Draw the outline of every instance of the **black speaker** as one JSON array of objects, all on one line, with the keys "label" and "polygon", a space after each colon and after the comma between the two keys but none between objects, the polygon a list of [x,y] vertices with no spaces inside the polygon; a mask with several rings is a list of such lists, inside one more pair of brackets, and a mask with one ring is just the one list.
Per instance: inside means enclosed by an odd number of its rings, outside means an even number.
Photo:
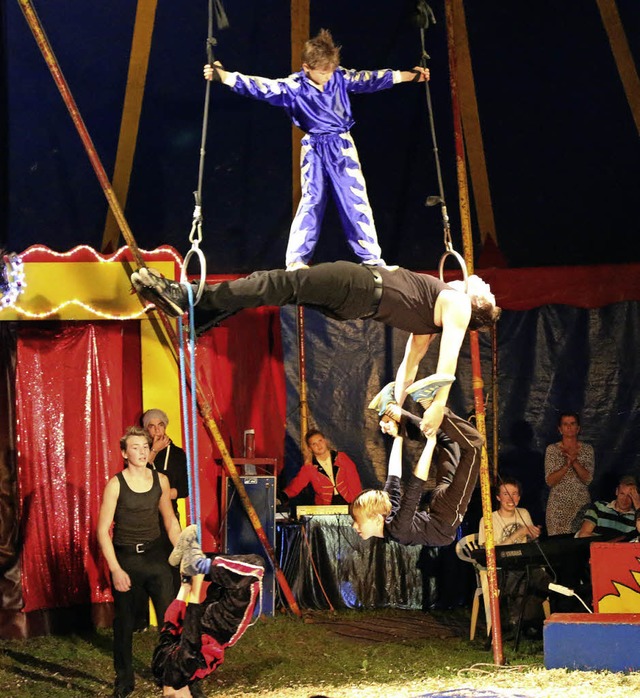
[{"label": "black speaker", "polygon": [[[263,581],[261,608],[262,613],[273,616],[275,609],[275,577],[272,565],[257,535],[245,510],[232,480],[226,476],[224,486],[225,521],[224,534],[224,552],[231,554],[259,554],[265,559],[265,573]],[[276,477],[272,476],[243,475],[239,477],[257,514],[271,547],[275,550]]]}]

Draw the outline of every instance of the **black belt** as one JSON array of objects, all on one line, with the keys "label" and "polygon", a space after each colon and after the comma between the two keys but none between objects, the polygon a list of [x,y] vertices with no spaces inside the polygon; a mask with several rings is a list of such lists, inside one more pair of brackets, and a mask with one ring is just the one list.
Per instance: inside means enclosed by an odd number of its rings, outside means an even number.
[{"label": "black belt", "polygon": [[363,319],[371,317],[378,311],[383,292],[383,279],[378,269],[374,266],[364,264],[363,266],[369,270],[373,277],[374,281],[374,288],[372,298],[370,311],[366,314],[362,316]]},{"label": "black belt", "polygon": [[141,543],[125,545],[114,545],[115,550],[120,552],[129,553],[142,554],[150,551],[159,545],[161,541],[160,536],[153,541]]}]

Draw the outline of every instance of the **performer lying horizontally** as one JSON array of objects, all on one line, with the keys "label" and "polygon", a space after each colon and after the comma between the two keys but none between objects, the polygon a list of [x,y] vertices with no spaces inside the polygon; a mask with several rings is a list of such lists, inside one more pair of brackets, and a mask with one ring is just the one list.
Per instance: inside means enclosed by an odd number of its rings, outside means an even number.
[{"label": "performer lying horizontally", "polygon": [[[477,276],[469,276],[466,294],[461,282],[444,283],[434,276],[412,272],[402,268],[392,270],[340,261],[288,272],[284,270],[258,271],[247,277],[206,287],[196,308],[200,320],[212,327],[225,318],[245,308],[297,304],[312,308],[329,317],[340,320],[370,318],[411,333],[396,379],[394,400],[402,406],[407,387],[414,382],[419,364],[435,335],[441,334],[437,373],[455,375],[459,351],[467,329],[484,329],[494,324],[501,313],[488,286]],[[186,311],[188,304],[187,289],[179,283],[167,280],[155,270],[144,267],[132,274],[131,280],[137,292],[170,315],[179,316]],[[422,428],[427,436],[434,436],[441,422],[450,388],[448,384],[440,388],[424,415]]]}]

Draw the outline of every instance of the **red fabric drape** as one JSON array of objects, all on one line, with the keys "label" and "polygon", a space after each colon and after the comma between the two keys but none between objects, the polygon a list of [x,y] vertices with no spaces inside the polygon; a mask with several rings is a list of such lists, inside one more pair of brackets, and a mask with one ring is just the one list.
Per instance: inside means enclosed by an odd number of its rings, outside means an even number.
[{"label": "red fabric drape", "polygon": [[580,308],[599,308],[611,304],[626,301],[640,301],[640,264],[620,264],[584,267],[551,267],[508,269],[489,268],[476,270],[477,274],[490,285],[498,303],[503,308],[509,310],[527,310],[545,305],[567,305]]},{"label": "red fabric drape", "polygon": [[122,467],[119,439],[125,428],[139,419],[141,403],[138,323],[103,322],[98,324],[60,323],[34,326],[20,325],[17,350],[16,393],[18,461],[18,479],[22,540],[22,578],[24,610],[60,607],[89,602],[97,603],[111,600],[108,571],[98,548],[95,532],[103,488],[110,476]]},{"label": "red fabric drape", "polygon": [[[199,383],[211,404],[214,417],[232,457],[243,457],[243,434],[246,429],[255,428],[255,457],[277,458],[279,469],[283,466],[286,413],[286,399],[279,308],[261,308],[246,311],[227,320],[222,327],[209,332],[199,339],[197,350],[197,370]],[[215,460],[221,458],[218,449],[200,425],[199,434],[201,504],[203,523],[203,548],[213,550],[218,542],[220,528],[218,499],[220,467]]]}]

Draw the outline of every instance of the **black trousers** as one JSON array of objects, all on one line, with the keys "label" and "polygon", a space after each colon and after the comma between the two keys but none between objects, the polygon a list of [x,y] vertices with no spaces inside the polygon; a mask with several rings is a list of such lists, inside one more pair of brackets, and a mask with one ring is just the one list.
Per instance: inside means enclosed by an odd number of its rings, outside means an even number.
[{"label": "black trousers", "polygon": [[370,316],[375,310],[375,282],[371,271],[361,265],[343,261],[315,265],[311,268],[287,272],[283,270],[257,271],[247,277],[207,286],[200,301],[196,307],[198,325],[205,323],[212,313],[227,316],[243,309],[264,306],[280,306],[297,304],[314,309],[329,317],[340,320],[358,319]]},{"label": "black trousers", "polygon": [[119,592],[114,588],[113,654],[117,685],[124,688],[134,688],[134,675],[132,661],[132,641],[136,616],[136,610],[140,607],[141,599],[151,598],[159,621],[163,616],[174,595],[171,570],[165,556],[164,548],[159,544],[153,549],[143,554],[116,551],[118,560],[123,569],[129,574],[131,581],[131,589],[127,592]]},{"label": "black trousers", "polygon": [[[412,475],[405,486],[400,506],[388,528],[391,537],[403,544],[418,544],[432,546],[449,545],[455,538],[457,530],[466,512],[479,474],[481,450],[483,443],[482,437],[472,425],[445,407],[445,414],[437,436],[438,440],[434,455],[436,466],[436,486],[432,494],[427,513],[417,510],[424,487],[424,481]],[[400,478],[392,477],[387,479],[387,488],[400,488]]]},{"label": "black trousers", "polygon": [[433,525],[446,540],[452,541],[467,509],[479,475],[483,439],[479,432],[468,422],[457,415],[447,408],[440,429],[445,438],[438,438],[438,447],[434,456],[436,460],[436,487],[432,495],[429,507]]}]

